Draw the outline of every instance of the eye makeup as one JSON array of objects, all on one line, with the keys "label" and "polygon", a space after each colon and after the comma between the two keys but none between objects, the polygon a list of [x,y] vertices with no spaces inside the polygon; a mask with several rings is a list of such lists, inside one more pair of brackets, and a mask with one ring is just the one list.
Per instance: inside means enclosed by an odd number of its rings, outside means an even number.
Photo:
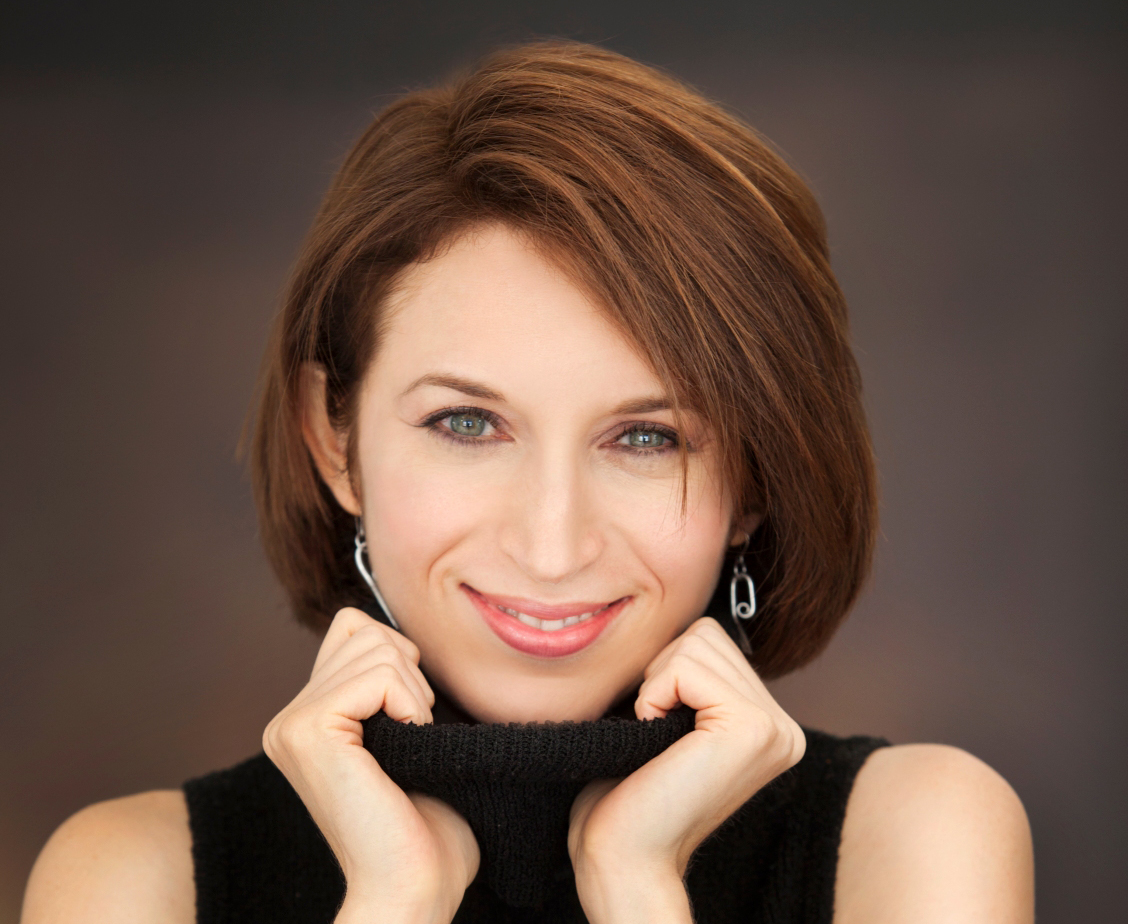
[{"label": "eye makeup", "polygon": [[[428,415],[416,426],[429,430],[439,437],[462,445],[481,444],[497,440],[497,435],[483,432],[471,433],[469,427],[460,432],[450,425],[450,421],[460,418],[477,419],[500,433],[502,429],[500,417],[487,409],[470,406],[445,407]],[[680,438],[676,431],[664,425],[648,421],[627,423],[619,428],[610,445],[616,450],[639,456],[654,456],[676,451],[680,443]],[[641,435],[640,443],[630,444],[621,441],[636,435]]]}]

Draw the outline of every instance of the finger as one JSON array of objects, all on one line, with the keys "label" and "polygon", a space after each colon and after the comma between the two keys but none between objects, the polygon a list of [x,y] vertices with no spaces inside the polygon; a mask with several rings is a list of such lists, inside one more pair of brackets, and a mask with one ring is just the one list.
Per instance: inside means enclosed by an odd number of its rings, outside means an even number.
[{"label": "finger", "polygon": [[332,620],[319,648],[311,674],[316,674],[323,664],[358,630],[368,625],[375,624],[376,621],[355,607],[344,607],[337,612]]},{"label": "finger", "polygon": [[748,699],[716,670],[716,664],[707,665],[691,652],[677,651],[669,657],[664,668],[654,674],[641,685],[635,705],[636,716],[640,719],[663,717],[680,703],[698,711],[698,726],[713,711],[729,712],[734,702]]},{"label": "finger", "polygon": [[709,617],[704,617],[694,622],[685,632],[668,645],[653,659],[644,672],[644,678],[648,679],[656,673],[666,668],[674,653],[690,650],[711,664],[737,689],[746,691],[747,695],[756,699],[770,699],[770,695],[743,654],[716,620]]},{"label": "finger", "polygon": [[711,617],[702,617],[691,626],[691,630],[709,641],[729,662],[741,675],[750,679],[757,676],[755,671],[744,654],[739,648],[725,629],[717,620]]},{"label": "finger", "polygon": [[418,664],[420,656],[417,646],[399,632],[374,619],[359,609],[348,607],[341,609],[332,622],[320,649],[311,674],[315,672],[338,651],[358,635],[374,635],[393,644],[403,652],[405,656],[414,663]]},{"label": "finger", "polygon": [[380,663],[346,679],[304,708],[322,710],[330,715],[329,724],[333,724],[331,716],[339,716],[349,723],[346,730],[353,735],[359,733],[354,725],[382,711],[396,721],[427,725],[432,719],[429,709],[404,681],[403,675],[392,664]]},{"label": "finger", "polygon": [[[718,657],[723,657],[735,673],[731,673],[718,669],[738,690],[744,691],[750,702],[766,715],[774,716],[778,719],[786,718],[791,725],[795,724],[775,699],[762,680],[720,624],[714,619],[706,617],[695,623],[697,638],[708,642],[715,650]],[[703,657],[715,666],[717,663]]]},{"label": "finger", "polygon": [[335,687],[381,664],[389,664],[399,672],[404,683],[419,700],[423,704],[429,707],[433,702],[433,694],[416,666],[407,661],[398,650],[389,644],[383,644],[371,649],[363,650],[358,656],[343,664],[333,674],[325,676],[319,683],[310,682],[310,699],[323,695]]},{"label": "finger", "polygon": [[[433,694],[415,665],[406,659],[399,650],[389,644],[385,644],[362,652],[357,657],[343,664],[332,674],[322,672],[317,681],[311,681],[297,702],[298,707],[331,697],[336,689],[351,682],[357,677],[368,675],[380,667],[387,666],[395,671],[401,684],[409,691],[419,704],[426,723],[432,722],[431,706],[433,702]],[[368,718],[374,712],[361,718]]]},{"label": "finger", "polygon": [[685,640],[683,647],[669,658],[666,667],[649,677],[640,688],[635,711],[640,719],[661,717],[680,702],[697,711],[695,729],[720,731],[742,729],[741,737],[746,743],[773,747],[779,765],[790,766],[803,755],[803,735],[801,729],[781,708],[761,684],[753,689],[711,645],[708,639],[695,635]]},{"label": "finger", "polygon": [[722,676],[735,688],[750,698],[759,700],[766,691],[743,655],[715,620],[709,619],[697,627],[695,631],[684,636],[679,651],[688,652]]},{"label": "finger", "polygon": [[[761,712],[772,714],[783,712],[756,676],[732,664],[709,633],[697,633],[684,637],[659,670],[650,675],[640,688],[635,704],[636,714],[640,719],[663,715],[680,702],[699,711],[710,709],[720,713],[711,717],[732,716],[750,706]],[[727,698],[721,703],[692,702],[683,698],[676,677],[671,687],[670,674],[676,672],[701,677],[712,677],[723,685],[716,688]],[[676,688],[679,699],[670,702]],[[710,718],[707,714],[698,719]]]},{"label": "finger", "polygon": [[395,644],[403,650],[406,656],[418,663],[419,655],[417,647],[406,637],[379,622],[355,607],[345,607],[338,611],[330,625],[319,649],[311,675],[349,639],[359,630],[376,625],[386,631]]},{"label": "finger", "polygon": [[652,658],[644,670],[644,680],[652,674],[659,670],[661,670],[668,661],[670,657],[677,649],[685,635],[685,631],[672,640]]},{"label": "finger", "polygon": [[368,651],[384,648],[389,656],[394,653],[424,692],[424,698],[433,706],[434,694],[418,665],[418,649],[407,639],[387,627],[373,621],[367,625],[363,625],[341,644],[333,654],[326,658],[311,677],[310,688],[316,687],[347,664],[366,656]]},{"label": "finger", "polygon": [[723,635],[724,631],[716,621],[709,617],[701,617],[693,622],[681,633],[673,639],[653,658],[644,671],[644,678],[661,669],[669,659],[671,655],[677,651],[686,639],[710,629],[706,627],[715,626]]},{"label": "finger", "polygon": [[[430,713],[404,683],[400,674],[391,664],[380,664],[344,681],[318,698],[302,703],[293,704],[273,719],[264,733],[264,749],[275,763],[294,763],[285,756],[307,753],[315,763],[324,757],[321,749],[326,742],[356,747],[362,743],[363,730],[361,724],[367,718],[381,711],[398,721],[426,724]],[[299,771],[304,758],[297,761]],[[286,775],[293,780],[292,773]]]}]

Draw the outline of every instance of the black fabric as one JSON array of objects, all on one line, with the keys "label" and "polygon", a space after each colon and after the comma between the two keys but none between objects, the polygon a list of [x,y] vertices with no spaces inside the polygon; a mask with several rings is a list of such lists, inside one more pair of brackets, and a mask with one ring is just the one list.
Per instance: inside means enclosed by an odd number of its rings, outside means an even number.
[{"label": "black fabric", "polygon": [[[426,791],[447,791],[475,827],[486,861],[455,916],[455,924],[577,924],[584,921],[557,819],[571,789],[582,783],[586,767],[598,764],[597,775],[627,766],[603,763],[609,741],[622,741],[623,759],[632,763],[658,742],[651,735],[679,737],[684,715],[656,723],[622,722],[635,728],[607,728],[614,720],[563,726],[454,726],[388,726],[382,718],[367,722],[366,743],[381,753],[382,766]],[[871,752],[888,743],[876,738],[840,738],[807,730],[807,753],[800,763],[759,792],[697,850],[686,878],[697,924],[831,924],[838,847],[846,805],[855,775]],[[332,921],[344,895],[344,883],[331,852],[297,795],[264,754],[236,766],[184,784],[192,833],[199,924],[319,924]],[[509,838],[536,844],[544,852],[534,890],[544,903],[538,908],[523,907],[503,899],[497,889],[517,888],[522,901],[528,896],[506,878]],[[531,810],[522,790],[526,786],[560,801],[551,811]]]},{"label": "black fabric", "polygon": [[486,725],[456,724],[412,725],[396,722],[381,714],[365,722],[364,744],[392,780],[406,790],[416,790],[441,798],[465,817],[477,839],[482,857],[481,877],[504,902],[517,907],[541,908],[555,873],[569,866],[566,843],[571,804],[584,786],[595,779],[623,777],[633,772],[694,728],[694,712],[682,707],[661,720],[639,721],[613,717],[594,722],[576,723]]}]

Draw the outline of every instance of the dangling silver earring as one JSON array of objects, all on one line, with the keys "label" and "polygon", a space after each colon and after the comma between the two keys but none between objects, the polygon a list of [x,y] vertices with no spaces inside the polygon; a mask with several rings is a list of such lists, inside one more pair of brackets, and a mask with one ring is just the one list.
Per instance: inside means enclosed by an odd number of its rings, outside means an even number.
[{"label": "dangling silver earring", "polygon": [[354,560],[357,568],[362,577],[369,587],[377,602],[387,618],[388,622],[394,629],[399,630],[399,625],[391,613],[365,561],[367,550],[366,537],[362,517],[355,517],[356,528]]},{"label": "dangling silver earring", "polygon": [[732,619],[739,647],[745,655],[751,657],[753,651],[742,623],[752,619],[756,611],[756,600],[754,583],[748,573],[744,555],[747,548],[746,541],[734,564],[730,587],[730,607]]}]

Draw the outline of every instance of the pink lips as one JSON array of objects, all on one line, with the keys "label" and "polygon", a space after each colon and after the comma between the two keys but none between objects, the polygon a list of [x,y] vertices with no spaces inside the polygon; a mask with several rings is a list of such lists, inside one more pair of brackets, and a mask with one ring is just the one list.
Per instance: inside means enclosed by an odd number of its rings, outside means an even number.
[{"label": "pink lips", "polygon": [[[554,606],[527,599],[483,594],[463,583],[462,588],[488,625],[501,640],[518,651],[538,657],[563,657],[577,652],[591,644],[624,608],[631,598],[625,597],[608,604],[604,602],[580,602]],[[595,614],[572,625],[550,631],[527,625],[511,614],[504,612],[502,608],[510,609],[534,618],[547,621],[556,621],[591,613]]]}]

